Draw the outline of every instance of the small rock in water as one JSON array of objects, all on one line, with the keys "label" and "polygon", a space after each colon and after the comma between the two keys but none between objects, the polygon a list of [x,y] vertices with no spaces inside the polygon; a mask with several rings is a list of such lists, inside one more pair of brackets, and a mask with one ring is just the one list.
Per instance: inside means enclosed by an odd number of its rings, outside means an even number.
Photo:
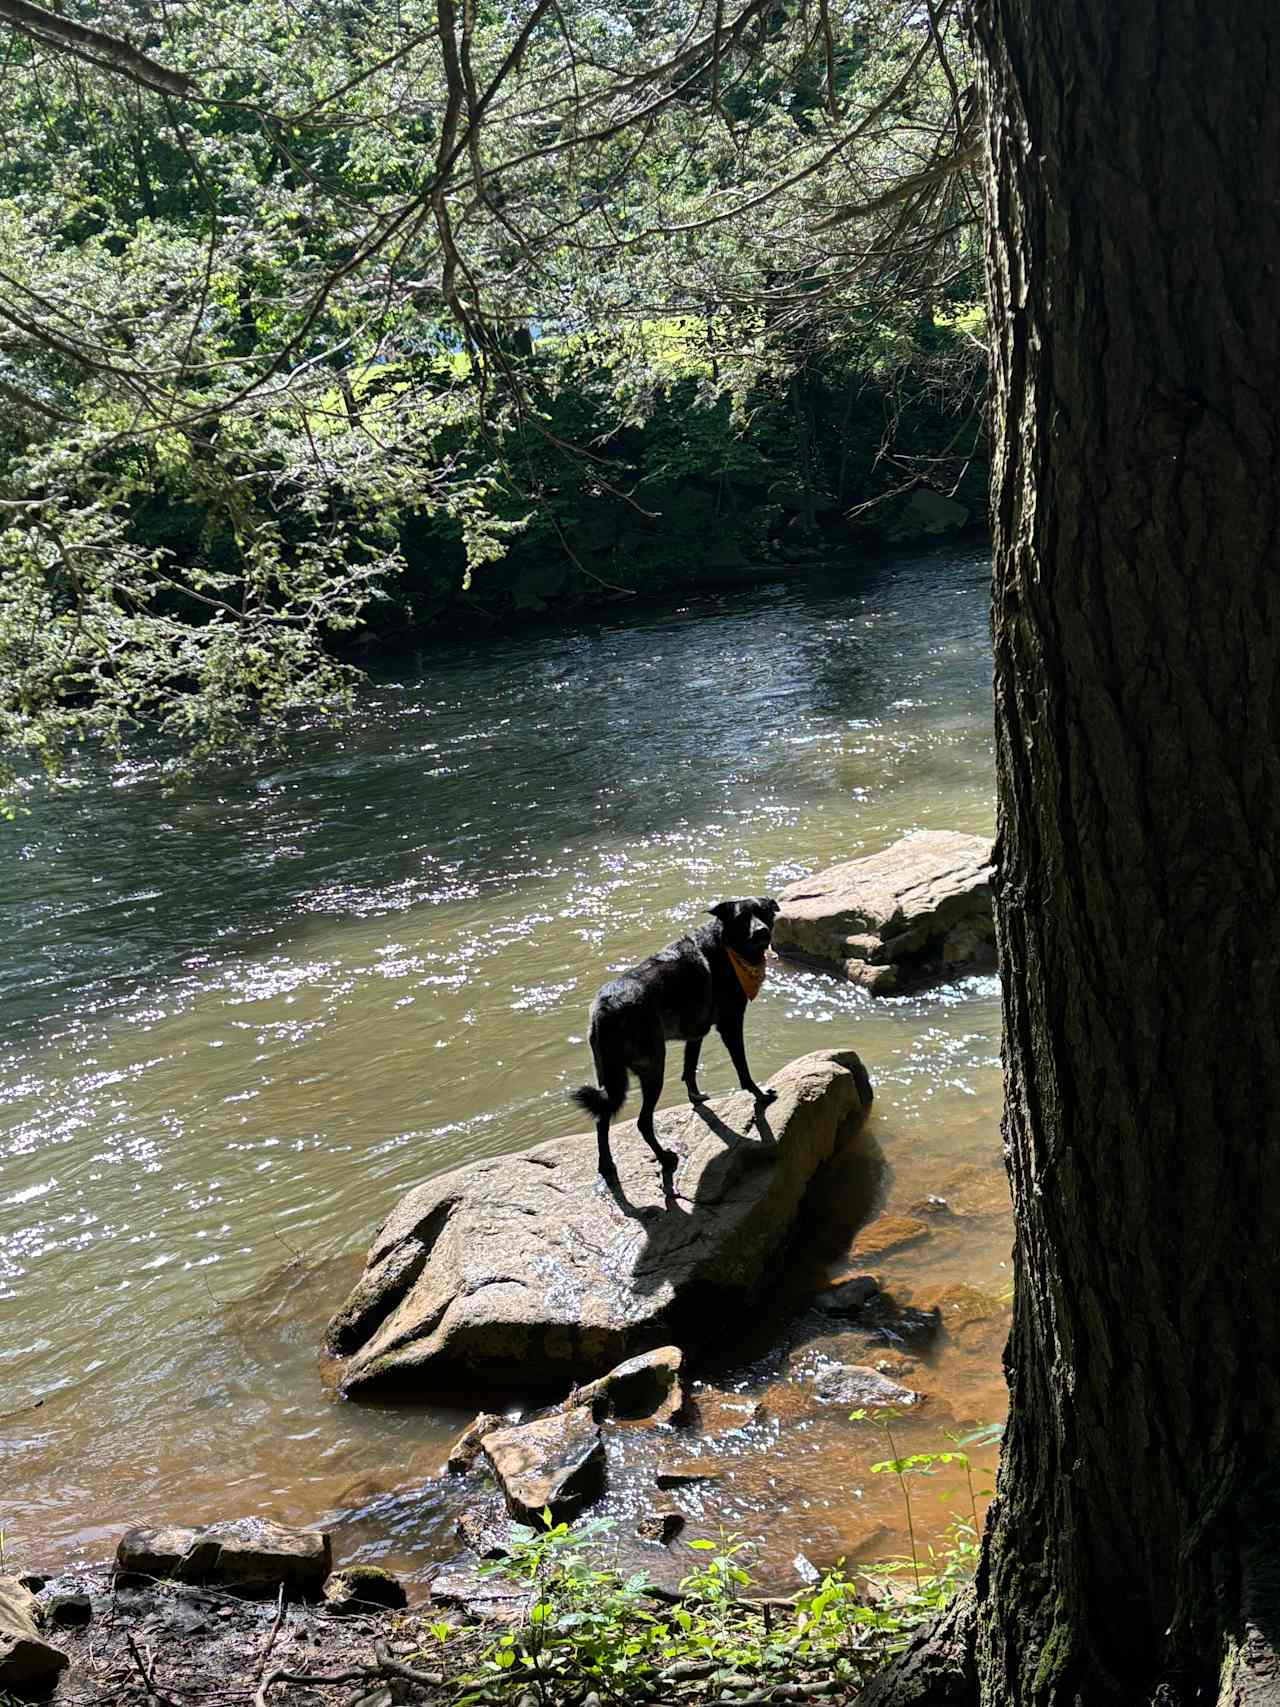
[{"label": "small rock in water", "polygon": [[579,1405],[568,1411],[555,1413],[534,1421],[497,1430],[485,1436],[481,1445],[503,1492],[509,1512],[520,1522],[537,1524],[545,1507],[551,1510],[553,1522],[571,1518],[600,1496],[604,1486],[605,1454],[599,1426],[588,1406]]},{"label": "small rock in water", "polygon": [[931,1194],[908,1205],[906,1212],[908,1216],[918,1218],[923,1217],[927,1218],[948,1215],[952,1213],[949,1203],[945,1197]]},{"label": "small rock in water", "polygon": [[346,1567],[332,1574],[324,1584],[323,1597],[332,1610],[345,1613],[362,1611],[372,1607],[398,1609],[407,1606],[407,1595],[403,1585],[394,1574],[376,1565],[359,1564]]},{"label": "small rock in water", "polygon": [[858,1365],[835,1365],[817,1371],[813,1377],[816,1396],[821,1402],[845,1404],[855,1407],[878,1408],[886,1407],[909,1408],[922,1401],[919,1393],[890,1379],[872,1368]]},{"label": "small rock in water", "polygon": [[978,1218],[1008,1216],[1010,1208],[1010,1193],[1008,1179],[1001,1156],[997,1155],[990,1166],[967,1164],[950,1173],[939,1184],[950,1212],[956,1216]]},{"label": "small rock in water", "polygon": [[494,1510],[483,1508],[467,1509],[460,1513],[455,1523],[455,1532],[463,1543],[481,1559],[494,1559],[509,1555],[509,1520],[504,1508]]},{"label": "small rock in water", "polygon": [[717,1482],[723,1479],[723,1472],[715,1464],[702,1461],[694,1461],[658,1470],[655,1482],[660,1489],[668,1490]]},{"label": "small rock in water", "polygon": [[962,1346],[975,1347],[1003,1334],[1008,1315],[1008,1305],[997,1298],[969,1285],[956,1284],[934,1294],[933,1311],[950,1337]]},{"label": "small rock in water", "polygon": [[871,1325],[872,1337],[889,1345],[918,1349],[932,1342],[937,1336],[941,1327],[941,1313],[937,1307],[926,1310],[909,1307],[899,1308],[893,1316]]},{"label": "small rock in water", "polygon": [[878,1373],[897,1379],[914,1374],[918,1367],[916,1360],[899,1351],[889,1351],[877,1358],[873,1366]]},{"label": "small rock in water", "polygon": [[725,1391],[703,1387],[696,1394],[696,1431],[704,1439],[719,1438],[745,1429],[762,1416],[762,1407],[759,1400],[740,1391]]},{"label": "small rock in water", "polygon": [[481,1443],[484,1435],[502,1427],[507,1420],[499,1414],[481,1411],[458,1438],[450,1449],[446,1462],[446,1469],[451,1474],[463,1474],[470,1470],[481,1452]]},{"label": "small rock in water", "polygon": [[672,1510],[648,1514],[640,1519],[636,1526],[636,1533],[641,1539],[658,1542],[666,1546],[678,1536],[685,1526],[686,1519],[682,1513]]},{"label": "small rock in water", "polygon": [[590,1405],[598,1416],[609,1415],[626,1420],[660,1423],[674,1421],[683,1407],[684,1397],[680,1379],[684,1353],[676,1346],[665,1346],[624,1361],[607,1374],[575,1391],[571,1403]]}]

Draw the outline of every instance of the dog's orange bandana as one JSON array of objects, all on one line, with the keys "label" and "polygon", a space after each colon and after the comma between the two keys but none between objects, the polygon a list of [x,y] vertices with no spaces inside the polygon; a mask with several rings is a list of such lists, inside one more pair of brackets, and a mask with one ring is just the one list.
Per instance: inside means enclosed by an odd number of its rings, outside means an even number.
[{"label": "dog's orange bandana", "polygon": [[766,967],[763,961],[758,964],[748,962],[726,945],[725,951],[734,970],[740,985],[748,1001],[752,1001],[758,996],[766,975]]}]

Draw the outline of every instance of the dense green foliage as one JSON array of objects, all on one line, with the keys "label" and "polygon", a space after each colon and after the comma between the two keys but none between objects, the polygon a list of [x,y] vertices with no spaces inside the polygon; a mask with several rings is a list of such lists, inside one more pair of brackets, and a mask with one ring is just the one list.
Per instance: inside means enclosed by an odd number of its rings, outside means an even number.
[{"label": "dense green foliage", "polygon": [[980,352],[966,309],[976,295],[969,182],[972,101],[940,8],[809,0],[792,6],[533,2],[517,13],[367,0],[320,0],[303,15],[284,0],[247,8],[216,0],[166,10],[118,0],[70,8],[104,35],[64,40],[57,15],[10,33],[0,86],[7,146],[0,162],[0,506],[0,743],[55,761],[65,742],[149,719],[198,753],[341,696],[349,676],[334,656],[334,635],[424,622],[453,605],[512,612],[731,569],[772,549],[812,548],[870,496],[925,478],[945,490],[968,468],[972,503]]},{"label": "dense green foliage", "polygon": [[[942,1610],[971,1578],[978,1548],[974,1518],[956,1519],[947,1549],[922,1561],[908,1558],[855,1574],[835,1566],[786,1604],[752,1599],[747,1547],[735,1537],[689,1543],[690,1565],[676,1596],[656,1594],[643,1571],[625,1573],[609,1561],[612,1525],[606,1518],[554,1524],[548,1515],[540,1532],[514,1525],[512,1555],[481,1569],[528,1595],[522,1621],[491,1640],[478,1665],[456,1678],[457,1701],[518,1700],[530,1689],[540,1701],[575,1702],[593,1693],[610,1702],[693,1699],[768,1691],[772,1699],[809,1699],[856,1686],[904,1647],[912,1631]],[[434,1634],[447,1646],[450,1627],[441,1624]]]},{"label": "dense green foliage", "polygon": [[[542,1702],[689,1700],[745,1698],[776,1701],[845,1695],[905,1647],[913,1633],[943,1610],[971,1580],[978,1558],[979,1493],[966,1447],[988,1447],[1000,1437],[1000,1426],[982,1428],[937,1452],[899,1456],[892,1429],[896,1413],[858,1411],[849,1419],[879,1432],[892,1456],[870,1468],[899,1482],[911,1547],[909,1556],[846,1571],[843,1561],[822,1573],[810,1566],[811,1585],[787,1601],[753,1598],[749,1545],[733,1535],[687,1542],[689,1568],[674,1592],[656,1590],[644,1570],[626,1570],[611,1519],[589,1518],[568,1525],[543,1512],[541,1528],[510,1524],[507,1554],[479,1567],[501,1590],[517,1589],[524,1600],[520,1619],[482,1644],[479,1656],[455,1668],[449,1682],[458,1703],[535,1699]],[[953,1517],[943,1546],[920,1548],[916,1543],[911,1487],[944,1464],[965,1470],[968,1508]],[[446,1651],[455,1632],[446,1622],[431,1629]]]}]

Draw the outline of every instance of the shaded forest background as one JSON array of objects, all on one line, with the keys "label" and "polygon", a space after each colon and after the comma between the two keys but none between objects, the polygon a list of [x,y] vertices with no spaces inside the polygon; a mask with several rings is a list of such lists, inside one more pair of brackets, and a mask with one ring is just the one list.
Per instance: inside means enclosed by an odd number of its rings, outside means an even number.
[{"label": "shaded forest background", "polygon": [[973,76],[946,1],[873,6],[861,0],[681,0],[535,1],[527,11],[367,0],[72,4],[57,12],[5,0],[0,198],[0,746],[56,769],[72,744],[146,725],[197,756],[341,703],[353,680],[347,660],[403,638],[729,579],[861,541],[919,537],[984,518],[987,476],[981,417],[985,370]]}]

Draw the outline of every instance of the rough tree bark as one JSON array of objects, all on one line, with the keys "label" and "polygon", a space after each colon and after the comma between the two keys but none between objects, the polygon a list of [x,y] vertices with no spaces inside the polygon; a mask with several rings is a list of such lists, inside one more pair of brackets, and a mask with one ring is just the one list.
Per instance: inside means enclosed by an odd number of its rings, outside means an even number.
[{"label": "rough tree bark", "polygon": [[1279,1701],[1280,1600],[1266,1580],[1280,1527],[1266,1471],[1280,1444],[1280,475],[1280,7],[1271,0],[979,0],[973,20],[984,69],[990,155],[987,246],[996,400],[994,635],[1007,1155],[1016,1211],[1016,1296],[1009,1349],[1010,1421],[976,1589],[976,1648],[914,1699],[978,1698],[985,1707]]}]

